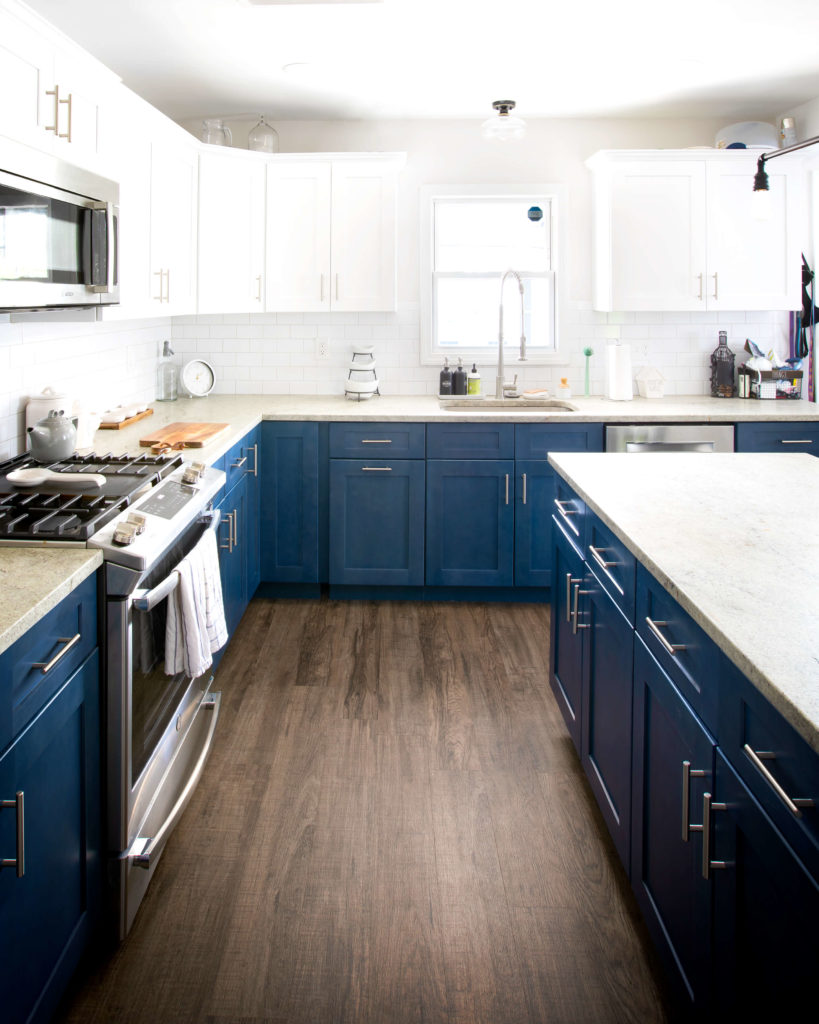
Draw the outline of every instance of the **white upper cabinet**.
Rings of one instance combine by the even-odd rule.
[[[716,151],[695,156],[686,151],[630,152],[601,152],[587,162],[594,175],[594,308],[605,311],[785,310],[799,308],[801,283],[796,221],[800,204],[797,178],[774,165],[768,165],[772,203],[771,218],[763,222],[753,217],[752,186],[759,152]]]
[[[198,308],[200,313],[259,312],[264,309],[265,164],[258,154],[222,150],[216,147],[202,149],[199,159]]]
[[[41,150],[54,153],[71,162],[89,166],[96,160],[99,111],[103,100],[117,83],[117,77],[27,9],[7,0],[0,8],[0,133]]]
[[[193,139],[190,143],[174,138],[154,137],[151,146],[150,270],[152,306],[156,314],[169,315],[196,313],[197,197],[198,169],[198,151]]]
[[[391,154],[343,157],[338,155],[296,160],[274,156],[268,165],[267,212],[267,259],[266,304],[269,311],[390,311],[396,309],[396,224],[397,178],[404,156]]]

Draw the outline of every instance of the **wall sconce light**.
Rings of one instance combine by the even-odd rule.
[[[811,146],[819,142],[819,135],[772,152],[760,154],[757,164],[757,170],[754,177],[753,192],[753,214],[758,219],[767,219],[770,215],[770,197],[769,180],[765,168],[766,162],[776,157]]]
[[[496,117],[491,117],[482,123],[481,128],[483,137],[490,140],[505,141],[522,138],[526,130],[526,122],[519,117],[511,114],[516,105],[514,101],[495,101],[491,106],[498,112]]]

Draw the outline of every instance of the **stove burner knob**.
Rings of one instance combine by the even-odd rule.
[[[147,524],[146,516],[140,513],[132,511],[127,514],[126,521],[127,523],[135,527],[137,535],[143,533]]]
[[[131,523],[126,520],[118,524],[115,528],[113,536],[113,542],[120,546],[126,546],[132,543],[138,534],[138,528],[135,524]]]

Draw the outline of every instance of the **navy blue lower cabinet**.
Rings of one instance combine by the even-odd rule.
[[[639,636],[635,636],[634,670],[631,883],[651,935],[682,1006],[698,1011],[708,1006],[710,994],[711,912],[711,883],[703,877],[703,795],[713,787],[715,742]]]
[[[426,585],[431,586],[512,586],[514,577],[514,462],[510,460],[432,460],[427,462],[426,550]]]
[[[403,586],[422,586],[424,582],[424,542],[425,466],[422,460],[369,460],[331,459],[329,485],[329,575],[331,584]]]
[[[224,609],[228,632],[231,637],[238,624],[249,601],[247,581],[246,537],[247,517],[246,511],[247,497],[247,486],[245,478],[241,478],[228,494],[223,497],[219,505],[221,516],[217,537]]]
[[[553,562],[554,578],[551,607],[551,660],[550,683],[578,754],[581,749],[581,719],[583,640],[584,631],[580,629],[580,593],[585,573],[582,559],[573,546],[566,538],[560,525],[553,522]]]
[[[14,862],[0,868],[0,1003],[4,1024],[49,1021],[99,920],[101,893],[100,835],[99,660],[96,649],[0,758],[0,858]],[[18,818],[25,827],[18,836]]]
[[[261,575],[263,581],[285,583],[316,583],[319,579],[319,423],[266,421],[262,424],[261,479],[261,518],[260,525]]]
[[[581,761],[622,863],[629,870],[631,834],[631,777],[633,628],[592,572],[586,571],[578,596],[585,598],[578,608],[578,631],[583,633],[583,670],[581,728]]]
[[[819,960],[819,881],[811,875],[718,749],[710,820],[711,834],[709,871],[714,885],[714,989],[720,1019],[798,1021],[815,1016],[817,964]]]
[[[516,460],[515,465],[515,567],[514,580],[516,586],[528,586],[549,587],[552,583],[552,518],[554,495],[554,471],[547,461],[540,460]]]
[[[819,421],[784,422],[753,422],[737,423],[735,430],[735,451],[740,452],[801,452],[819,456]]]
[[[245,466],[245,477],[247,490],[246,505],[246,519],[244,535],[244,554],[247,571],[246,587],[248,600],[252,598],[261,580],[260,518],[261,468],[261,426],[258,426],[244,437],[242,444],[242,457],[247,459]]]

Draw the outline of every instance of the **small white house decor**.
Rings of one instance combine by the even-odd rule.
[[[638,392],[640,397],[645,398],[658,399],[664,397],[665,379],[663,375],[656,368],[650,367],[644,367],[637,373],[635,378],[638,386]]]
[[[373,353],[373,346],[358,346],[353,352],[351,361],[348,367],[348,378],[345,384],[345,394],[347,398],[360,401],[368,399],[375,395],[379,394],[379,382],[376,375],[376,365]]]

